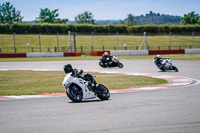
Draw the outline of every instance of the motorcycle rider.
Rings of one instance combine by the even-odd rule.
[[[91,74],[86,73],[86,74],[82,76],[83,71],[81,68],[80,70],[75,68],[74,70],[71,65],[72,64],[68,64],[64,66],[64,71],[67,75],[67,73],[73,73],[71,75],[73,76],[77,75],[78,77],[83,78],[83,79],[88,81],[88,86],[86,86],[90,89],[94,90],[94,89],[98,90],[96,87],[97,83],[96,82],[93,78]]]
[[[64,69],[64,71],[66,74],[72,72],[73,72],[73,68],[72,68],[71,64],[66,64],[68,65],[65,65],[63,69]]]
[[[102,59],[101,60],[104,66],[105,66],[105,63],[110,64],[112,64],[112,56],[109,55],[108,52],[106,52],[102,55]]]
[[[72,64],[68,64],[63,67],[65,68],[63,68],[65,73],[67,74],[68,73],[72,73],[72,77],[73,76],[78,73],[82,74],[83,71],[80,70],[79,72],[79,70],[75,68],[74,70],[71,65]]]
[[[161,63],[162,57],[159,55],[157,55],[155,58],[156,61],[159,66],[164,65]]]

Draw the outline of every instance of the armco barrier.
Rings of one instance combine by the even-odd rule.
[[[26,58],[26,53],[2,53],[4,54],[0,54],[0,58]]]
[[[90,54],[90,56],[98,56],[97,51],[91,51]]]
[[[6,53],[0,54],[0,58],[18,58],[22,57],[26,58],[27,56],[27,58],[36,57],[57,57],[72,56],[80,56],[82,55],[81,52],[34,52],[32,53]]]
[[[110,55],[113,56],[129,56],[129,50],[121,50],[117,51],[110,51]]]
[[[108,55],[117,56],[122,56],[139,55],[148,55],[165,54],[200,54],[200,49],[182,49],[180,50],[128,50],[110,51],[91,51],[90,54],[92,56],[101,56],[105,53],[103,52],[107,52],[110,54]],[[34,52],[32,53],[0,53],[0,58],[14,58],[37,57],[55,57],[72,56],[80,56],[82,55],[81,52],[47,52]]]
[[[131,50],[130,53],[130,55],[148,55],[149,53],[149,51],[147,50]]]
[[[149,55],[164,54],[185,54],[185,49],[182,49],[178,50],[120,50],[114,51],[116,50],[112,51],[91,51],[90,54],[92,56],[103,56],[101,55],[105,52],[110,52],[108,53],[112,56],[124,56],[139,55]],[[192,52],[194,52],[194,53],[199,51],[197,50]],[[190,52],[191,54],[191,51],[187,50],[189,51],[188,53]]]
[[[28,58],[33,57],[63,57],[63,52],[50,52],[52,53],[46,52],[48,53],[44,52],[36,52],[32,53],[27,53],[27,56]]]
[[[185,49],[185,54],[200,54],[200,49]]]
[[[148,55],[148,50],[121,50],[117,51],[110,51],[110,54],[113,56],[125,56],[138,55]]]
[[[163,54],[185,54],[185,50],[183,49],[179,50],[149,50],[149,55]]]
[[[92,56],[102,56],[105,52],[109,52],[108,53],[110,56],[110,51],[91,51],[90,54]]]
[[[81,52],[64,52],[64,56],[81,56]]]

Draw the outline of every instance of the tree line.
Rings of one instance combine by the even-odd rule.
[[[112,24],[118,23],[116,24],[122,24],[130,26],[148,24],[155,24],[159,25],[162,24],[166,24],[166,21],[168,22],[167,24],[181,24],[185,25],[190,24],[200,24],[200,15],[195,13],[194,11],[184,15],[183,17],[178,16],[166,15],[162,14],[157,14],[150,11],[150,13],[145,15],[137,16],[132,15],[134,14],[127,14],[127,17],[123,20],[116,21]],[[17,10],[16,9],[10,2],[6,2],[2,4],[0,4],[0,23],[7,23],[12,24],[19,23],[23,23],[21,13],[21,11]],[[59,16],[58,9],[52,10],[52,11],[47,8],[44,9],[40,9],[39,18],[38,16],[35,20],[36,23],[47,23],[64,24],[70,21],[67,18],[63,19],[57,17]],[[78,24],[98,24],[98,22],[94,19],[94,15],[90,12],[88,11],[84,11],[84,12],[75,16],[75,22]]]

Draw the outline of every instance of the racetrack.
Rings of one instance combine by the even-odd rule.
[[[92,133],[97,132],[122,133],[126,132],[153,133],[157,132],[172,133],[195,133],[200,132],[200,89],[199,84],[196,85],[157,90],[149,91],[143,91],[127,93],[111,94],[111,97],[109,101],[101,101],[97,99],[87,100],[81,103],[73,103],[67,97],[55,97],[47,98],[29,99],[7,100],[0,100],[0,132],[14,133],[21,133],[34,132],[32,133],[45,132],[52,133],[59,132],[80,133],[78,132]],[[34,69],[62,69],[64,65],[70,63],[75,68],[80,68],[84,70],[112,71],[138,73],[148,73],[152,74],[180,76],[192,78],[200,80],[200,73],[199,69],[200,65],[200,61],[173,61],[174,65],[178,67],[179,71],[178,74],[172,71],[162,72],[154,65],[152,60],[144,59],[143,60],[137,59],[120,60],[124,65],[123,69],[115,68],[100,68],[98,65],[98,61],[60,61],[38,62],[4,62],[0,63],[0,69],[11,69],[15,70]]]

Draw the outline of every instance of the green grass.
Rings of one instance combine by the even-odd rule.
[[[200,54],[168,54],[164,55],[160,55],[163,57],[168,57],[172,59],[173,60],[187,60],[196,61],[200,61]],[[128,59],[152,59],[153,60],[156,55],[149,55],[145,56],[123,56],[119,58]]]
[[[60,71],[0,71],[0,96],[17,95],[33,95],[37,94],[58,93],[65,93],[65,88],[61,86],[65,73]],[[111,90],[116,89],[124,89],[128,88],[141,87],[167,83],[167,81],[162,79],[153,78],[138,76],[125,75],[113,74],[91,73],[92,75],[96,75],[96,81],[99,83],[104,84],[107,88]]]
[[[125,49],[123,45],[125,42],[127,45],[128,50],[134,50],[141,45],[142,41],[143,41],[144,37],[143,35],[139,36],[133,35],[117,35],[119,36],[113,35],[81,35],[77,34],[76,38],[77,50],[81,52],[81,45],[83,49],[83,54],[89,54],[92,48],[91,49],[92,44],[94,46],[94,50],[102,51],[104,45],[104,50],[114,50],[114,46],[115,47],[119,50],[123,50]],[[15,37],[15,44],[17,49],[17,53],[35,52],[39,52],[40,51],[39,46],[39,35],[29,35],[31,34],[24,35],[16,34]],[[148,35],[147,34],[146,39],[152,50],[153,49],[158,49],[158,46],[160,46],[160,49],[168,49],[170,44],[170,40],[169,35]],[[192,39],[192,35],[172,35],[171,38],[171,48],[174,49],[179,49],[181,45],[181,49],[190,48],[190,45],[193,45]],[[0,47],[2,52],[5,53],[14,53],[14,46],[13,35],[1,34],[0,35]],[[57,36],[55,35],[42,35],[40,36],[41,40],[41,48],[42,52],[47,52],[48,48],[53,52],[54,51],[54,47],[57,47]],[[67,49],[69,40],[68,39],[68,35],[59,35],[59,43],[60,51],[62,51],[62,46],[64,51]],[[200,48],[200,36],[194,36],[194,47],[196,48]],[[27,43],[31,44],[29,45],[31,46],[26,46]],[[71,39],[72,41],[72,36]]]
[[[0,62],[11,62],[28,61],[58,61],[75,60],[100,60],[98,59],[102,57],[100,56],[82,56],[80,57],[48,57],[32,58],[0,58]],[[168,55],[162,55],[162,57],[169,57],[173,60],[185,60],[200,61],[200,54],[172,54]],[[157,55],[146,55],[142,56],[117,56],[117,58],[122,59],[150,59],[154,60],[152,59]]]

